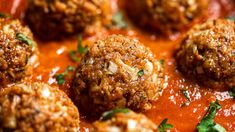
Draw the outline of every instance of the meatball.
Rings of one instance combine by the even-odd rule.
[[[36,42],[34,42],[32,33],[31,32],[27,27],[22,26],[22,25],[18,20],[14,20],[6,18],[0,18],[0,87],[5,86],[9,84],[23,80],[27,76],[31,75],[34,63],[36,62],[37,58],[37,47]]]
[[[162,70],[162,66],[154,57],[151,51],[142,44],[136,40],[130,39],[124,36],[120,35],[112,35],[102,40],[98,40],[89,50],[82,60],[81,64],[77,68],[75,77],[73,87],[76,93],[76,97],[78,101],[83,108],[89,108],[85,111],[93,110],[91,113],[101,113],[107,110],[110,110],[114,108],[127,107],[137,111],[142,111],[147,110],[151,108],[151,102],[157,99],[163,86],[164,80],[164,75]]]
[[[28,8],[26,12],[26,20],[33,31],[38,36],[43,39],[58,39],[62,37],[74,34],[81,33],[88,35],[92,34],[102,29],[102,27],[110,24],[111,20],[111,13],[110,0],[29,0],[28,4]]]
[[[95,132],[153,132],[157,131],[157,125],[155,124],[145,116],[142,114],[138,114],[130,110],[126,109],[115,109],[104,113],[100,120],[99,120],[94,123],[93,122],[93,127],[94,127],[92,131]]]
[[[149,27],[154,30],[159,30],[166,34],[171,34],[177,31],[179,31],[186,27],[186,28],[192,23],[197,20],[201,19],[207,16],[208,7],[210,0],[131,0],[130,2],[126,2],[128,12],[127,12],[132,19],[136,21],[134,22],[142,26]]]
[[[213,88],[218,88],[235,87],[235,22],[227,20],[217,19],[219,20],[211,20],[204,23],[200,25],[197,25],[190,30],[184,37],[181,43],[181,47],[177,54],[176,58],[178,62],[178,66],[179,70],[183,72],[184,74],[189,76],[193,76],[200,82],[206,86]]]
[[[53,131],[57,132],[68,131],[78,131],[79,125],[79,114],[77,108],[67,96],[66,94],[58,89],[42,83],[34,83],[30,84],[17,84],[13,86],[6,88],[0,92],[0,131],[21,131],[25,132],[40,131]]]

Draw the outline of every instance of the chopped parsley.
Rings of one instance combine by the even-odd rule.
[[[121,12],[117,12],[113,15],[112,19],[113,27],[122,28],[127,28],[128,26],[127,22],[124,20],[124,17],[122,13]]]
[[[161,59],[160,61],[159,59],[159,63],[163,65],[164,65],[165,60],[163,59]]]
[[[215,102],[211,102],[210,105],[209,109],[206,114],[198,125],[197,128],[198,132],[226,132],[225,128],[224,128],[220,125],[214,122],[214,119],[216,115],[216,111],[220,109],[221,109],[221,105],[219,103],[217,99]]]
[[[70,51],[69,54],[72,60],[76,62],[79,62],[80,60],[81,59],[77,57],[76,52],[77,51]]]
[[[182,107],[185,106],[188,106],[190,104],[191,100],[190,95],[188,90],[184,89],[182,90],[181,91],[186,99],[188,100],[180,106]]]
[[[80,61],[80,57],[79,59],[77,54],[82,55],[86,54],[88,50],[88,45],[85,45],[85,47],[82,46],[82,37],[80,34],[78,37],[77,47],[77,51],[73,50],[70,51],[69,54],[72,60],[76,62],[79,62]]]
[[[144,70],[142,69],[138,71],[137,75],[140,77],[144,75]]]
[[[163,120],[160,124],[158,128],[158,131],[161,132],[165,132],[169,129],[172,129],[173,127],[173,125],[171,124],[167,124],[167,120],[169,120],[167,118]]]
[[[80,54],[85,54],[88,50],[88,45],[85,45],[85,47],[82,46],[82,37],[80,34],[78,37],[78,41],[77,52]]]
[[[56,80],[58,85],[62,85],[65,81],[64,75],[65,76],[64,74],[57,74],[59,75],[55,75]]]
[[[232,87],[230,91],[229,90],[229,95],[235,99],[235,87]]]
[[[33,46],[34,45],[32,40],[28,38],[28,37],[21,33],[16,33],[16,39],[17,39],[25,43],[30,46]]]
[[[104,121],[112,118],[115,114],[120,113],[124,113],[125,114],[129,113],[130,110],[126,108],[116,108],[118,109],[114,109],[103,113],[101,119],[102,120]]]
[[[62,85],[65,81],[65,76],[69,74],[68,73],[69,71],[73,71],[76,69],[74,67],[70,66],[68,66],[63,73],[59,74],[57,74],[54,76],[56,80],[58,85]]]

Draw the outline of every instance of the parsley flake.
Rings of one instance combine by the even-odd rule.
[[[76,51],[70,51],[69,54],[72,60],[76,62],[79,62],[80,60],[81,59],[76,56]]]
[[[164,59],[160,59],[162,60],[159,60],[159,63],[162,65],[164,65],[165,60]]]
[[[138,71],[137,75],[140,77],[144,75],[144,70],[142,69]]]
[[[58,74],[54,76],[56,80],[58,85],[60,85],[64,84],[65,80],[65,76],[69,74],[68,73],[69,71],[73,71],[76,69],[74,67],[70,66],[68,66],[63,73],[59,74]]]
[[[67,74],[68,72],[69,71],[74,71],[76,69],[72,66],[68,66],[66,69]]]
[[[64,76],[66,75],[60,74],[56,75],[55,77],[58,85],[62,85],[65,81],[65,80]]]
[[[214,120],[214,119],[216,115],[216,111],[220,109],[221,109],[221,105],[219,103],[217,99],[215,102],[211,102],[210,105],[209,109],[206,114],[198,125],[197,128],[198,132],[226,132],[225,128],[224,128],[220,125],[215,123]]]
[[[102,120],[104,121],[112,118],[115,114],[120,113],[124,113],[125,114],[129,113],[130,110],[126,108],[116,108],[118,109],[114,109],[103,113],[101,119]]]
[[[230,91],[229,90],[229,95],[235,99],[235,87],[232,87]]]
[[[16,33],[16,39],[17,39],[25,43],[30,46],[33,46],[33,41],[23,34],[21,33]]]
[[[88,51],[88,45],[85,45],[85,47],[82,46],[82,37],[80,34],[78,37],[77,47],[77,51],[73,50],[70,51],[69,54],[70,57],[73,61],[78,62],[80,61],[80,58],[78,58],[78,54],[81,55],[83,55],[87,53]]]
[[[158,128],[158,131],[161,132],[165,132],[169,129],[172,129],[173,127],[173,125],[171,124],[167,124],[167,120],[169,119],[165,118],[160,124]]]
[[[82,37],[80,34],[78,37],[78,41],[77,52],[80,54],[85,54],[88,50],[88,45],[85,45],[85,47],[82,46]]]

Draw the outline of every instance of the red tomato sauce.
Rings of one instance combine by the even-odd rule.
[[[191,79],[185,77],[177,70],[174,55],[179,46],[180,38],[170,37],[175,39],[173,41],[167,38],[156,36],[152,33],[147,33],[142,31],[136,27],[134,27],[128,30],[114,30],[92,36],[93,37],[84,38],[83,43],[91,44],[96,40],[110,34],[124,34],[137,39],[151,49],[156,56],[157,59],[164,59],[164,65],[166,73],[166,82],[164,90],[158,100],[154,102],[152,109],[143,113],[158,125],[163,119],[168,118],[168,122],[175,127],[169,131],[174,131],[187,132],[196,131],[196,127],[207,111],[211,101],[215,101],[217,98],[222,107],[216,114],[215,122],[223,126],[229,132],[235,132],[235,100],[230,97],[227,91],[211,89],[201,86]],[[43,42],[37,41],[40,53],[39,56],[39,61],[35,66],[34,72],[30,81],[36,81],[45,82],[53,85],[57,85],[54,76],[55,74],[62,73],[66,68],[69,65],[76,67],[77,63],[73,62],[69,56],[69,50],[75,50],[77,43],[76,38],[70,38],[57,42]],[[235,15],[235,5],[229,3],[233,0],[213,0],[211,5],[209,14],[210,18],[214,18],[223,17],[229,15]],[[21,18],[23,14],[23,11],[26,6],[26,0],[0,0],[0,12],[5,12],[11,14],[17,18]],[[66,77],[66,82],[61,86],[58,87],[66,92],[71,98],[72,94],[71,84],[73,73]],[[81,115],[81,131],[88,131],[91,127],[92,119],[88,119],[85,115]],[[187,89],[190,95],[191,101],[188,106],[182,106],[187,100],[183,94],[181,89]]]

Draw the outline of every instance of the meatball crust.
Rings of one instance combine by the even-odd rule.
[[[192,75],[200,82],[209,87],[215,88],[219,88],[234,87],[235,85],[235,22],[227,20],[217,19],[219,20],[211,20],[204,23],[200,25],[197,25],[188,32],[184,37],[181,43],[181,47],[177,54],[176,58],[178,62],[178,66],[180,71],[189,76]]]
[[[154,57],[151,51],[139,42],[121,35],[112,35],[102,40],[99,40],[90,48],[88,52],[84,57],[81,64],[77,68],[73,87],[76,92],[76,96],[83,107],[85,108],[89,107],[88,110],[97,111],[94,113],[100,113],[114,108],[123,107],[127,107],[137,111],[142,111],[147,110],[151,108],[151,101],[156,100],[163,86],[164,79],[164,75],[162,71],[162,66]],[[91,104],[88,107],[87,104]]]
[[[198,19],[202,19],[202,18],[207,16],[208,7],[210,0],[131,0],[131,2],[127,2],[127,6],[128,14],[138,23],[143,26],[148,26],[154,29],[162,31],[163,33],[170,34],[176,31],[182,30],[183,28],[188,26],[194,21]]]
[[[155,124],[144,115],[142,114],[138,114],[132,111],[126,111],[129,109],[115,109],[111,111],[109,111],[104,113],[100,120],[97,121],[93,123],[93,132],[153,132],[157,131],[157,125]],[[108,119],[104,119],[105,116],[107,118],[108,116],[112,116]]]
[[[110,24],[111,20],[111,9],[109,0],[29,0],[28,4],[28,8],[26,12],[26,20],[33,31],[38,36],[43,39],[58,39],[62,37],[78,33],[83,33],[87,35],[92,34],[102,29],[102,27]]]
[[[35,83],[31,84],[18,84],[11,87],[6,88],[0,92],[0,131],[19,131],[26,132],[41,131],[39,132],[46,131],[54,131],[58,132],[69,131],[78,131],[79,125],[79,114],[77,108],[67,96],[66,94],[58,89],[42,83]]]
[[[14,20],[5,18],[0,18],[0,88],[1,86],[5,86],[8,84],[20,81],[31,74],[32,73],[33,65],[36,62],[37,58],[37,46],[33,39],[33,36],[30,30],[26,27],[22,26],[20,22],[18,20]]]

